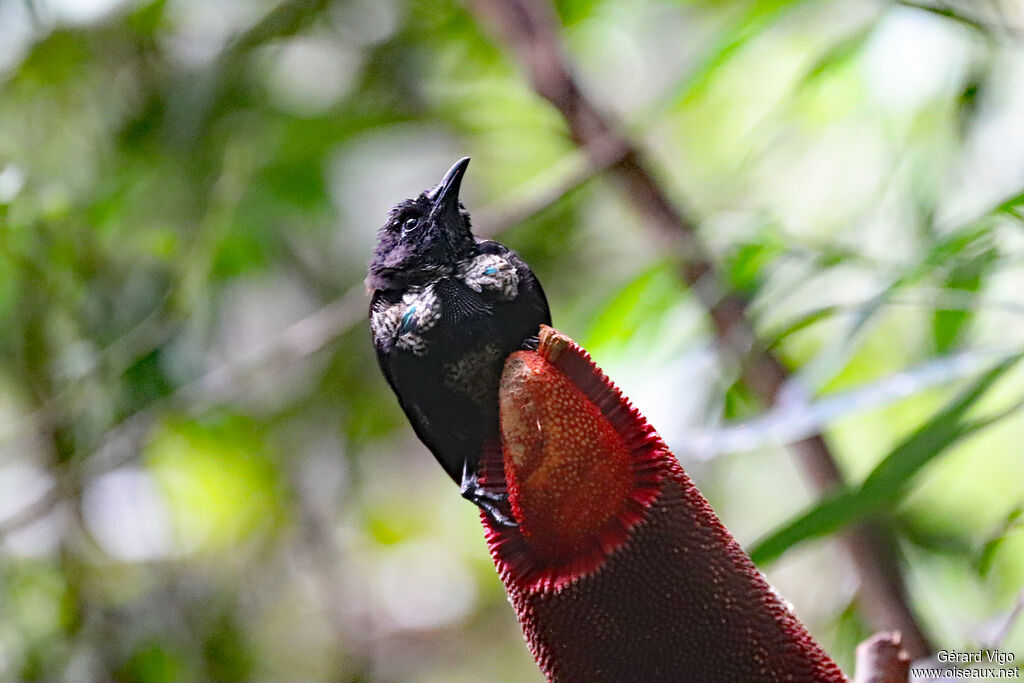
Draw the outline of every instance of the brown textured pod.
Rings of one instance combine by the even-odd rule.
[[[539,350],[514,353],[506,362],[500,393],[503,453],[487,452],[482,460],[485,485],[506,491],[518,527],[499,527],[482,515],[491,554],[541,670],[551,681],[843,681],[847,679],[750,561],[656,433],[576,343],[550,328],[543,328]]]

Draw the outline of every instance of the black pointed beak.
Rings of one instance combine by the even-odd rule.
[[[471,157],[464,157],[453,165],[439,184],[428,194],[428,198],[432,200],[434,205],[431,214],[440,219],[457,220],[459,213],[459,195],[460,187]]]

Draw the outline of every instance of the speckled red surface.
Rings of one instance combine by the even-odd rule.
[[[484,475],[489,486],[506,487],[519,528],[498,528],[482,515],[490,551],[521,623],[527,642],[545,676],[554,681],[845,681],[845,677],[753,565],[658,436],[580,348],[570,341],[555,353],[542,344],[541,351],[516,353],[507,362],[502,388],[503,457],[497,453],[484,454]]]

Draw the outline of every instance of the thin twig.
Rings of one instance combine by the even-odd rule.
[[[194,415],[199,414],[238,391],[243,379],[270,365],[285,365],[302,359],[322,349],[366,316],[366,296],[361,282],[336,300],[286,328],[282,333],[248,355],[229,361],[146,406],[109,429],[100,440],[100,446],[86,458],[75,460],[77,467],[69,463],[52,484],[37,500],[0,523],[0,538],[23,527],[48,513],[53,506],[72,492],[80,489],[85,481],[130,462],[139,455],[140,443],[157,417],[169,410],[184,410]]]
[[[475,231],[482,235],[493,236],[519,224],[531,217],[540,213],[622,160],[628,150],[603,141],[595,146],[577,149],[560,162],[533,180],[519,191],[474,214]]]
[[[678,258],[681,276],[707,311],[720,346],[738,360],[744,381],[770,406],[777,401],[790,373],[786,367],[757,337],[747,315],[747,304],[740,296],[722,287],[723,278],[697,233],[697,219],[662,188],[638,147],[617,131],[621,129],[583,93],[562,50],[556,14],[547,0],[467,0],[470,9],[510,47],[523,66],[536,92],[559,110],[575,143],[593,152],[609,147],[623,156],[610,170],[638,211]],[[905,588],[891,538],[875,525],[862,524],[846,530],[843,540],[857,570],[867,614],[879,628],[900,630],[906,648],[915,657],[927,655],[932,650],[908,603]],[[793,445],[810,480],[819,491],[826,492],[846,484],[824,437],[817,433]]]
[[[880,379],[822,397],[812,401],[802,396],[795,400],[780,402],[757,417],[737,423],[728,423],[709,429],[695,429],[688,433],[685,444],[680,444],[678,451],[688,459],[711,460],[723,454],[758,450],[774,446],[784,446],[819,432],[828,424],[905,399],[932,387],[979,374],[1020,354],[1019,348],[1005,347],[958,352],[888,375]]]
[[[992,649],[997,650],[1002,649],[1014,628],[1024,614],[1024,590],[1018,594],[1014,607],[1009,612],[1005,621],[1000,627],[993,640],[994,645]]]
[[[902,649],[900,633],[881,632],[876,634],[857,646],[855,676],[852,683],[905,683],[909,682],[910,656]]]
[[[982,19],[964,13],[945,4],[940,5],[916,0],[895,0],[896,5],[929,13],[948,19],[980,33],[989,38],[998,37],[1005,37],[1015,41],[1024,41],[1024,30],[1014,26],[991,23]]]
[[[23,528],[47,515],[63,500],[69,497],[72,492],[60,486],[60,482],[64,480],[62,476],[34,501],[26,506],[21,508],[11,515],[0,521],[0,539]]]

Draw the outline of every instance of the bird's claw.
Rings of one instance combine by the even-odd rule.
[[[470,501],[489,514],[493,521],[504,527],[515,527],[519,524],[509,515],[502,511],[501,506],[507,506],[508,497],[506,493],[499,493],[487,490],[480,482],[477,473],[468,471],[468,467],[464,467],[463,476],[460,491],[462,497]]]
[[[466,497],[473,502],[479,507],[489,514],[493,521],[501,526],[508,527],[517,527],[518,523],[499,509],[499,502],[489,500],[485,498],[476,499],[471,496]],[[506,495],[499,496],[502,502],[507,499]]]

